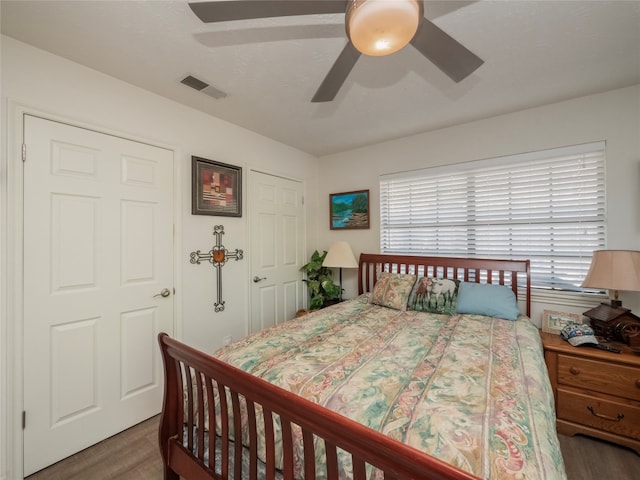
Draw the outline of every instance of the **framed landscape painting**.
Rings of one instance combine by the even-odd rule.
[[[208,215],[238,217],[242,217],[242,168],[223,163],[192,156],[192,214],[199,215]]]
[[[355,229],[366,229],[370,228],[369,213],[369,189],[349,192],[330,194],[330,229],[334,230]]]

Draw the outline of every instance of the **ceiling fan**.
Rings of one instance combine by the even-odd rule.
[[[349,40],[313,97],[311,102],[328,102],[334,99],[361,54],[380,56],[390,54],[410,43],[421,53],[455,82],[460,82],[485,62],[434,24],[424,17],[424,8],[422,0],[229,0],[222,1],[189,2],[190,7],[197,17],[206,23],[273,17],[318,14],[345,13],[345,24],[347,36]]]

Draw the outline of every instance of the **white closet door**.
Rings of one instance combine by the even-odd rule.
[[[173,332],[173,151],[32,116],[25,115],[26,160],[24,167],[24,399],[26,418],[24,437],[24,474],[28,475],[158,413],[161,408],[163,380],[156,338],[159,331]],[[158,295],[164,288],[166,296]]]
[[[255,333],[281,322],[294,318],[295,312],[303,306],[303,296],[306,291],[303,287],[301,267],[304,259],[304,224],[303,189],[302,182],[253,171],[250,174],[251,218],[251,254],[252,293],[250,333]]]

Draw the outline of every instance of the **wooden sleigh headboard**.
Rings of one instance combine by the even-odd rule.
[[[407,255],[379,254],[370,254],[362,253],[359,259],[358,282],[358,294],[371,292],[381,272],[386,272],[454,279],[467,282],[498,284],[510,286],[518,299],[519,289],[524,289],[526,315],[530,316],[531,305],[530,298],[530,260],[512,260],[452,257],[430,257]]]

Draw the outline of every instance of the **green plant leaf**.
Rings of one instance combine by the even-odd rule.
[[[340,287],[333,282],[332,273],[331,269],[322,265],[322,263],[326,257],[327,251],[320,253],[316,250],[312,255],[308,263],[302,266],[300,270],[306,272],[306,279],[302,279],[307,285],[310,301],[309,305],[311,309],[322,308],[328,300],[333,300],[339,298],[340,294]]]

